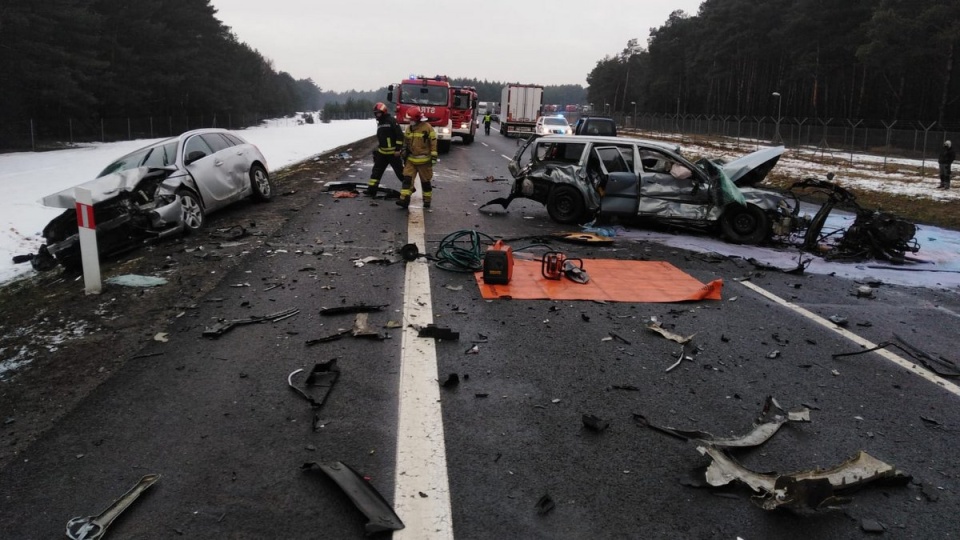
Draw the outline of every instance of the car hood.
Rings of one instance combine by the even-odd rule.
[[[157,169],[145,167],[139,167],[107,175],[41,198],[41,203],[46,206],[67,209],[74,209],[76,204],[75,193],[75,188],[84,188],[91,191],[93,205],[114,198],[120,191],[133,191],[140,182],[151,173],[155,173]]]
[[[760,150],[727,163],[718,163],[718,165],[732,182],[741,187],[759,184],[763,180],[776,164],[781,156],[785,151],[785,147],[779,146]]]

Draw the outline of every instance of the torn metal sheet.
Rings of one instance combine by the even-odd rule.
[[[752,430],[744,435],[731,437],[719,437],[704,431],[694,430],[683,430],[670,427],[653,425],[642,415],[635,414],[634,419],[642,425],[684,440],[696,440],[720,448],[746,448],[755,447],[763,444],[767,441],[787,422],[810,422],[809,409],[803,408],[792,411],[785,411],[771,395],[766,401],[763,409]]]
[[[385,336],[381,335],[378,331],[370,327],[368,321],[368,313],[358,313],[356,316],[354,325],[351,332],[354,337],[358,338],[377,339],[381,340],[385,338]]]
[[[872,482],[883,480],[898,483],[909,482],[910,476],[862,451],[852,458],[837,466],[826,470],[816,469],[789,474],[759,473],[749,470],[720,449],[708,445],[696,447],[700,454],[709,456],[713,460],[706,470],[705,477],[708,484],[715,487],[721,487],[735,481],[745,484],[759,494],[753,498],[754,502],[767,511],[783,507],[802,512],[817,511],[836,507],[849,501],[843,494]]]
[[[150,474],[142,477],[136,485],[113,503],[98,516],[76,517],[69,520],[66,526],[66,536],[72,540],[95,540],[103,537],[111,523],[135,501],[142,493],[159,480],[160,474]]]
[[[674,333],[664,329],[659,321],[653,321],[647,325],[648,329],[657,333],[667,339],[680,344],[687,344],[697,333],[685,337]]]
[[[364,527],[367,536],[386,531],[400,530],[404,528],[404,524],[381,494],[361,475],[350,466],[340,461],[322,463],[310,462],[303,465],[301,469],[305,471],[311,471],[320,470],[338,485],[358,509],[367,517],[368,521]]]
[[[368,305],[363,303],[359,304],[347,306],[341,306],[330,308],[325,308],[320,310],[319,314],[323,316],[329,316],[347,314],[366,313],[383,311],[381,310],[389,305]]]
[[[329,361],[316,364],[307,377],[304,382],[305,390],[298,387],[294,384],[293,377],[304,370],[302,368],[291,372],[288,376],[288,384],[290,388],[309,402],[314,409],[319,409],[323,405],[334,385],[337,381],[340,375],[340,371],[336,364],[336,358]]]
[[[263,316],[252,316],[248,318],[222,321],[211,327],[206,328],[201,334],[205,337],[218,338],[236,326],[266,322],[277,322],[296,315],[301,311],[296,308],[292,308]]]

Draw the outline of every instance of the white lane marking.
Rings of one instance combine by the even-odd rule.
[[[512,157],[502,154],[501,155],[501,156],[509,161],[512,160]]]
[[[873,348],[877,345],[797,305],[783,299],[750,282],[741,280],[740,284],[754,291],[772,301],[779,304],[844,337],[866,348]],[[879,349],[873,352],[914,374],[919,376],[941,387],[955,395],[960,397],[960,387],[901,357],[885,349]]]
[[[481,140],[481,144],[484,146],[490,146],[486,143],[483,143]]]
[[[393,533],[393,540],[414,539],[454,539],[439,389],[435,340],[418,337],[418,331],[410,325],[424,326],[433,322],[429,274],[429,262],[423,257],[406,264],[403,313],[404,327],[402,334],[396,467],[394,502],[397,514],[405,524],[405,529]],[[421,196],[418,190],[411,199],[408,224],[408,242],[416,244],[425,250],[425,227]]]

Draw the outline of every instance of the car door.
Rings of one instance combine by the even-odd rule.
[[[679,157],[661,150],[642,147],[638,149],[640,176],[640,202],[638,212],[640,216],[689,219],[704,219],[712,205],[711,201],[708,178],[700,168]]]
[[[597,191],[601,194],[600,213],[600,218],[621,217],[631,218],[637,215],[639,196],[639,177],[632,169],[624,154],[632,157],[632,147],[604,146],[594,146],[588,164],[588,177],[595,174]]]
[[[220,208],[230,202],[236,191],[236,181],[231,175],[228,164],[224,162],[224,156],[220,155],[207,141],[201,134],[191,135],[185,142],[183,154],[185,167],[195,182],[206,211],[210,212]]]
[[[250,194],[249,169],[249,164],[242,147],[235,144],[221,133],[207,133],[200,135],[215,152],[215,156],[223,163],[223,167],[227,174],[232,190],[222,201],[224,205],[238,200]]]

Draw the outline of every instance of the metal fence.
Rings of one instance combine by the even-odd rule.
[[[6,123],[0,131],[0,150],[42,150],[56,148],[77,143],[96,142],[110,142],[133,139],[170,137],[194,129],[215,127],[237,129],[257,125],[265,118],[259,114],[246,114],[238,115],[213,113],[209,115],[87,119],[67,118],[52,120],[30,120]]]

